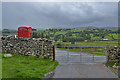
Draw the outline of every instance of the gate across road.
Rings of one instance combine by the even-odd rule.
[[[55,50],[55,61],[56,59],[59,63],[59,64],[54,71],[53,74],[52,78],[65,78],[63,79],[67,78],[66,79],[72,78],[71,79],[75,78],[74,79],[84,78],[82,79],[86,78],[90,79],[88,78],[102,78],[100,79],[106,78],[104,79],[108,78],[108,79],[109,80],[109,78],[114,78],[118,78],[115,74],[106,67],[102,63],[106,61],[106,57],[104,56],[100,56],[88,54],[80,52],[74,52],[66,50],[56,49]]]
[[[69,63],[67,64],[72,63],[102,63],[106,62],[106,56],[98,55],[91,54],[87,54],[82,52],[74,52],[66,50],[55,49],[55,60],[56,60],[61,64],[62,64],[66,63],[64,64]]]
[[[107,78],[118,78],[115,74],[106,67],[102,63],[106,62],[106,56],[102,56],[90,54],[88,54],[81,52],[74,52],[67,50],[55,49],[55,61],[56,59],[59,63],[59,64],[54,71],[52,78],[53,77],[54,78],[67,78],[65,79],[72,78],[77,78],[75,79],[79,78],[77,79],[82,78],[102,78],[100,79]]]

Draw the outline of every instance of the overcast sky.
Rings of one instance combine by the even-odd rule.
[[[117,27],[118,25],[118,3],[116,2],[64,2],[60,3],[50,2],[46,3],[40,2],[3,2],[2,5],[2,24],[3,28],[13,29],[17,29],[19,27],[17,26],[25,25],[32,26],[30,27],[40,29],[55,28],[59,28],[57,27],[66,28],[71,28],[87,26],[105,27],[108,26],[113,27]]]

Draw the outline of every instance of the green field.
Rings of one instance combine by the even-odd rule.
[[[2,78],[41,78],[45,76],[43,75],[55,69],[58,64],[58,62],[51,61],[47,59],[38,58],[31,56],[27,57],[29,56],[14,55],[13,56],[8,58],[2,57],[2,68],[3,66],[2,71]]]
[[[44,30],[43,35],[43,37],[49,38],[55,42],[73,42],[71,41],[80,42],[85,40],[92,41],[99,41],[103,39],[114,40],[118,40],[118,30],[116,29],[100,29],[96,28],[94,29],[50,29]],[[41,30],[40,32],[42,33]],[[36,34],[39,35],[41,34]]]
[[[89,41],[89,42],[75,42],[75,44],[71,44],[71,42],[64,42],[64,43],[63,42],[57,42],[55,44],[58,49],[66,49],[70,51],[74,51],[74,52],[84,52],[84,53],[88,53],[88,54],[94,54],[94,55],[106,55],[106,52],[105,49],[108,44],[108,46],[118,46],[118,41]],[[90,50],[75,50],[75,49],[81,49],[81,48],[78,47],[72,47],[72,46],[85,46],[85,47],[82,47],[82,49],[91,49],[91,48],[95,48],[95,49],[102,49],[102,51],[98,51],[96,50],[96,51],[90,51]],[[62,48],[57,47],[57,46],[71,46],[71,47],[62,47]],[[103,46],[103,47],[87,47],[87,46]],[[73,50],[71,50],[72,48]],[[70,49],[70,50],[69,49]]]
[[[75,42],[75,44],[71,44],[71,42],[55,42],[55,44],[59,44],[58,43],[62,45],[67,45],[72,46],[76,45],[77,46],[108,46],[106,45],[114,46],[118,46],[118,43],[120,42],[116,41],[90,41],[86,42],[82,41],[84,42]]]
[[[0,80],[2,77],[2,59],[0,59]]]
[[[96,51],[92,52],[94,51],[82,50],[83,51],[77,50],[71,50],[69,51],[77,52],[81,52],[89,54],[98,55],[104,55],[105,56],[106,55],[105,51]]]
[[[98,55],[104,55],[105,56],[106,55],[106,51],[105,50],[101,51],[96,51],[84,50],[73,50],[75,49],[71,50],[64,48],[56,48],[58,49],[65,50],[65,49],[70,51],[77,52],[81,52],[89,54]]]

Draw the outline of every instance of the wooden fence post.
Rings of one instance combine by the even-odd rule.
[[[55,61],[55,45],[53,45],[53,61]]]
[[[43,51],[44,41],[42,41],[42,45],[41,52],[41,56],[42,58],[44,54]]]
[[[106,49],[106,61],[108,64],[109,60],[109,56],[108,58],[109,55],[107,51],[108,51],[109,46],[107,44]]]

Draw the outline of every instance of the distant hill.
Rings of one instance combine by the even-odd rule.
[[[99,27],[91,26],[88,26],[84,27],[77,27],[73,29],[118,29],[118,27]]]
[[[101,27],[99,28],[108,29],[118,29],[118,27]]]
[[[90,26],[85,26],[83,27],[77,27],[73,29],[96,29],[98,27]]]
[[[56,27],[51,29],[118,29],[118,27],[101,27],[89,26],[80,26],[82,27],[78,27],[72,28],[74,27],[70,28],[66,27],[65,28],[61,27]]]

